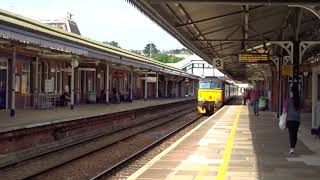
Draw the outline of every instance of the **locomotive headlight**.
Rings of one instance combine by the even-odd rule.
[[[205,102],[204,98],[201,98],[199,102],[198,101],[198,105],[201,107],[204,107]]]

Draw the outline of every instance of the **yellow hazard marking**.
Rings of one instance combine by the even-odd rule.
[[[209,170],[209,168],[208,164],[204,164],[200,166],[200,168],[198,176],[196,176],[195,180],[203,180],[206,174]]]
[[[230,136],[229,137],[225,152],[224,151],[223,162],[219,167],[218,172],[216,179],[217,180],[225,180],[226,174],[231,156],[232,149],[235,135],[239,120],[241,109],[240,109],[237,114],[234,121]]]
[[[215,117],[216,116],[222,112],[223,112],[222,110],[229,106],[224,106],[223,108],[219,110],[219,111],[202,122],[186,134],[170,146],[159,154],[146,164],[137,171],[127,178],[127,180],[132,180],[136,179],[153,165],[157,162],[164,156],[174,149],[176,147],[183,141],[191,135],[201,127],[209,121],[214,119]],[[169,179],[171,178],[167,178],[165,179]]]

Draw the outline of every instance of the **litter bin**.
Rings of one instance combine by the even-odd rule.
[[[267,98],[263,96],[262,95],[259,99],[259,108],[261,111],[265,111],[266,109],[267,102]]]

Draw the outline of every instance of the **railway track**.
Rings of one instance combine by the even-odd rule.
[[[193,123],[200,118],[202,117],[200,116],[198,116],[198,117],[187,122],[181,125],[174,130],[167,134],[163,136],[157,140],[147,146],[146,146],[133,154],[127,157],[121,161],[106,169],[100,173],[95,176],[90,178],[90,180],[106,179],[108,176],[112,175],[112,171],[115,169],[121,169],[121,166],[125,165],[126,163],[130,163],[134,160],[142,156],[147,152],[152,149],[156,147],[160,144],[167,140],[169,138],[176,134],[186,127]]]
[[[125,179],[140,168],[141,167],[148,162],[156,155],[178,139],[184,134],[189,131],[185,128],[187,127],[191,124],[197,125],[197,123],[193,123],[199,119],[195,119],[181,125],[178,128],[171,132],[149,145],[128,157],[120,162],[105,170],[99,174],[89,179],[91,180],[106,179]],[[228,105],[242,105],[242,99],[237,97],[228,102]],[[182,129],[186,129],[185,133],[182,132],[181,135],[177,135],[177,137],[173,137],[174,135],[179,133]],[[198,117],[200,118],[199,123],[204,120],[208,118],[208,116],[204,116],[206,117]],[[136,162],[136,163],[133,161],[139,161],[139,159],[142,159],[141,162]],[[155,149],[159,147],[157,146],[165,146],[158,149]],[[167,141],[173,141],[171,142],[164,142]],[[171,138],[172,138],[172,140],[167,140]],[[150,152],[151,150],[150,154],[146,154]],[[188,128],[192,129],[192,127]],[[134,167],[129,167],[132,166]]]
[[[176,108],[162,111],[149,117],[149,120],[139,124],[133,125],[110,134],[103,135],[61,148],[23,161],[15,164],[4,167],[0,169],[0,179],[43,179],[43,174],[50,174],[51,171],[58,169],[70,163],[81,159],[85,157],[107,148],[118,142],[148,130],[162,125],[180,117],[186,114],[194,112],[194,105],[188,104]],[[143,148],[137,153],[126,158],[98,173],[93,176],[89,175],[84,179],[96,179],[101,177],[108,172],[136,156],[140,153],[155,145],[156,143]],[[165,139],[165,137],[157,140],[157,144]],[[50,179],[56,179],[51,176],[44,176]]]

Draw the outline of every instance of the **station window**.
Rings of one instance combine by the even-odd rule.
[[[26,93],[30,93],[30,83],[31,79],[30,72],[31,74],[30,69],[30,62],[26,62],[28,63],[23,63],[22,66],[21,84],[21,93],[25,94]]]
[[[189,65],[183,69],[186,70],[186,71],[192,69],[192,65]]]
[[[38,93],[41,93],[42,91],[42,66],[43,68],[42,63],[39,63],[38,66],[38,71],[37,75],[38,79]]]
[[[202,63],[195,63],[194,66],[196,68],[203,68],[204,66],[204,64]]]

